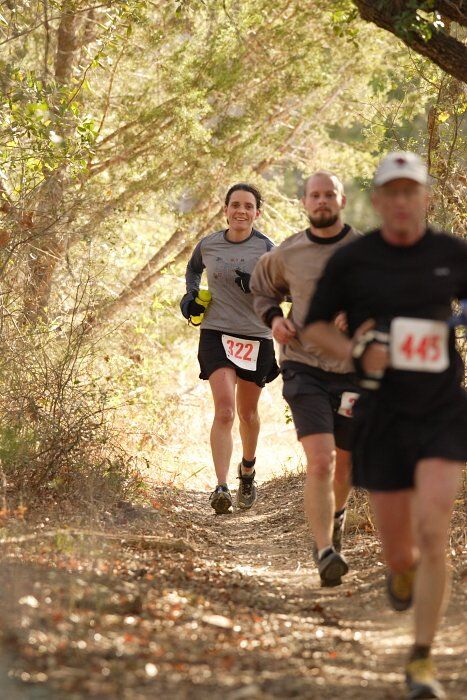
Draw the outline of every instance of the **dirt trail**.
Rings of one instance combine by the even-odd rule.
[[[137,700],[160,698],[174,700],[274,700],[279,698],[385,700],[405,697],[401,669],[410,640],[410,615],[389,612],[384,595],[384,573],[376,538],[362,528],[365,519],[353,517],[345,548],[352,570],[339,589],[321,589],[310,559],[310,541],[301,512],[303,477],[288,476],[263,484],[259,501],[252,511],[216,517],[207,506],[206,493],[159,490],[152,511],[122,514],[120,524],[111,531],[169,536],[168,545],[131,544],[111,540],[70,537],[70,541],[8,547],[1,571],[4,597],[35,596],[33,607],[1,616],[3,625],[14,637],[17,676],[28,672],[33,681],[41,671],[42,688],[56,688],[60,700],[87,698]],[[440,676],[451,700],[467,698],[467,685],[461,678],[465,650],[460,571],[455,574],[452,600],[435,649]]]

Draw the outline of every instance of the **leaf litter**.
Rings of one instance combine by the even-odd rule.
[[[402,668],[411,637],[411,618],[390,612],[384,597],[384,571],[378,542],[371,527],[359,516],[352,517],[344,548],[352,570],[340,588],[322,589],[312,563],[311,545],[301,508],[302,476],[286,476],[260,486],[260,498],[253,510],[220,517],[210,512],[205,493],[158,489],[153,496],[158,508],[134,508],[128,521],[108,522],[100,529],[38,529],[21,537],[3,538],[0,574],[3,645],[14,658],[9,674],[23,684],[50,688],[50,699],[148,700],[158,697],[177,700],[269,700],[289,698],[359,700],[394,700],[403,694]],[[435,649],[440,676],[451,700],[459,700],[467,694],[461,676],[464,648],[461,611],[462,605],[460,543],[451,544],[454,568],[453,597]]]

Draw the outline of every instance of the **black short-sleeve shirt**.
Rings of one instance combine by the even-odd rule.
[[[429,319],[447,322],[452,313],[452,300],[467,298],[467,242],[451,235],[427,229],[423,237],[415,244],[407,247],[391,245],[384,240],[379,230],[375,230],[336,252],[329,261],[317,286],[306,320],[307,324],[320,320],[330,321],[341,309],[346,312],[351,336],[365,320],[372,318],[381,329],[388,330],[392,319],[399,316],[418,319]],[[451,329],[449,339],[449,367],[440,373],[388,369],[381,386],[379,397],[399,410],[413,414],[422,414],[450,402],[454,396],[462,395],[461,383],[463,372],[462,362],[455,348],[454,333]]]

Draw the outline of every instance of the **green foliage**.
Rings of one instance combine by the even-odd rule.
[[[82,239],[82,230],[92,225],[94,237],[99,229],[90,223],[93,212],[100,223],[138,204],[140,197],[177,200],[189,186],[194,198],[208,192],[215,177],[219,193],[235,173],[247,176],[267,159],[282,159],[281,150],[301,121],[301,140],[291,141],[284,154],[289,160],[295,148],[314,150],[317,139],[323,152],[333,148],[321,126],[339,113],[339,122],[350,122],[353,114],[346,107],[352,95],[362,93],[374,70],[383,69],[383,56],[364,58],[359,49],[367,42],[371,30],[357,21],[355,10],[350,2],[332,2],[308,8],[296,3],[272,3],[263,0],[238,4],[229,2],[193,3],[140,2],[112,3],[94,12],[87,3],[72,3],[70,7],[92,17],[92,34],[84,21],[76,30],[76,46],[69,82],[58,85],[54,79],[52,61],[61,15],[57,4],[55,21],[27,32],[21,46],[11,37],[4,75],[4,95],[13,95],[15,110],[6,100],[3,105],[10,116],[6,134],[8,146],[1,157],[10,196],[18,202],[58,170],[65,173],[66,185],[62,200],[69,222],[71,205],[75,241]],[[32,10],[26,2],[6,17],[13,26],[9,37],[27,30],[28,12],[32,25]],[[337,90],[334,107],[314,124],[314,113]],[[339,41],[339,51],[331,51],[332,43]]]
[[[434,0],[427,0],[423,3],[418,0],[410,0],[405,2],[403,11],[397,16],[395,24],[396,33],[402,38],[407,37],[410,33],[414,33],[421,37],[424,41],[429,41],[435,32],[439,31],[445,27],[441,16],[434,8],[435,4]]]
[[[3,146],[0,150],[1,168],[9,183],[9,193],[13,200],[22,198],[46,179],[48,175],[61,167],[69,167],[70,176],[77,178],[84,172],[93,153],[93,147],[97,133],[96,125],[92,117],[84,112],[72,98],[72,91],[51,82],[46,83],[30,71],[6,65],[3,71],[3,102],[0,107],[4,117],[2,124]]]

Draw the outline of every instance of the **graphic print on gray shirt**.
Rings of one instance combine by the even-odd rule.
[[[186,271],[186,281],[187,291],[199,289],[203,270],[206,269],[208,285],[212,298],[201,324],[201,328],[222,331],[233,334],[265,338],[272,338],[271,331],[258,317],[253,308],[252,294],[245,294],[235,282],[236,269],[251,274],[258,259],[274,247],[273,242],[259,231],[253,229],[251,235],[242,242],[231,242],[226,237],[226,229],[211,234],[202,239],[196,246],[188,263]]]

